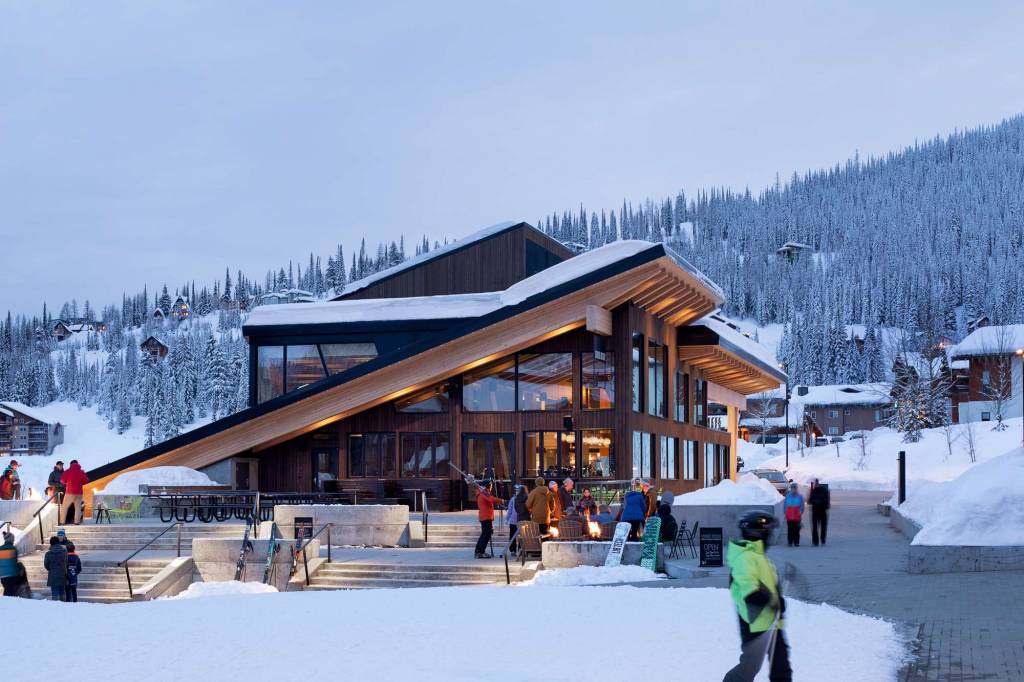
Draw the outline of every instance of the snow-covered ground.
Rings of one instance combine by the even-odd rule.
[[[701,489],[675,497],[673,504],[677,506],[718,504],[719,505],[774,505],[783,498],[770,482],[751,474],[742,472],[734,483],[731,479],[725,479],[715,486]]]
[[[781,444],[766,447],[747,443],[740,447],[739,454],[745,461],[746,469],[769,468],[784,471],[798,483],[806,484],[816,477],[834,489],[894,490],[897,485],[897,453],[903,449],[907,454],[907,475],[909,481],[950,481],[974,466],[970,453],[972,440],[978,464],[993,459],[1019,446],[1021,441],[1021,418],[1006,420],[1007,429],[1000,432],[993,430],[994,422],[978,422],[967,425],[955,425],[950,432],[953,441],[950,455],[945,431],[940,428],[922,430],[922,440],[916,443],[903,443],[903,434],[888,428],[880,428],[866,433],[866,443],[857,439],[795,451],[791,446],[789,459],[790,465],[787,470]],[[751,452],[775,449],[774,456],[764,459],[755,466],[750,465]]]
[[[526,590],[495,587],[286,593],[159,601],[118,605],[73,604],[5,599],[4,621],[18,624],[6,631],[5,648],[14,653],[5,664],[9,679],[33,679],[44,674],[55,645],[38,633],[51,631],[55,623],[74,635],[62,648],[82,679],[233,680],[345,679],[366,682],[405,679],[432,682],[511,678],[519,682],[558,682],[622,679],[639,675],[660,680],[717,681],[737,661],[740,641],[730,594],[724,589],[649,589],[629,587],[535,587]],[[831,607],[788,600],[787,628],[795,679],[817,679],[826,671],[840,670],[843,682],[883,682],[895,679],[907,649],[891,623]],[[523,660],[513,652],[537,652],[536,660]],[[767,680],[766,670],[756,679]]]
[[[275,587],[256,582],[244,582],[232,580],[219,582],[201,582],[193,583],[184,591],[174,596],[161,598],[168,600],[177,600],[240,595],[264,594],[277,593],[278,591]]]
[[[1024,545],[1024,448],[1018,448],[975,466],[950,482],[913,482],[908,486],[907,501],[899,507],[901,512],[921,525],[922,529],[912,541],[917,545]]]
[[[519,586],[572,586],[603,585],[619,583],[648,581],[662,579],[666,577],[651,570],[637,565],[623,565],[615,567],[593,566],[578,566],[571,568],[539,571],[535,578],[527,582],[519,583]]]
[[[65,426],[64,443],[56,447],[51,456],[18,456],[19,472],[24,490],[31,487],[36,495],[41,497],[46,487],[46,481],[56,461],[61,460],[67,465],[73,459],[77,459],[84,469],[88,470],[142,450],[145,442],[145,417],[135,417],[131,428],[122,435],[107,428],[106,420],[98,415],[93,407],[80,408],[73,402],[54,402],[42,407],[33,407],[33,411],[45,415],[48,420],[59,422]],[[6,468],[11,457],[0,457],[0,469]],[[192,424],[186,430],[196,428],[210,420],[206,419]]]

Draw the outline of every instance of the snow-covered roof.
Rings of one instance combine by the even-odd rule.
[[[37,421],[48,423],[53,423],[55,422],[43,413],[18,402],[8,401],[2,401],[0,406],[7,408],[8,410],[12,410]]]
[[[657,246],[649,241],[626,240],[615,242],[563,261],[515,284],[501,292],[494,292],[401,298],[348,300],[314,303],[298,306],[284,304],[259,306],[250,315],[245,327],[311,324],[349,323],[358,322],[473,318],[482,316],[506,306],[515,305],[531,297]],[[704,281],[703,275],[694,271]]]
[[[492,225],[469,235],[463,238],[410,258],[398,264],[349,283],[340,291],[332,289],[328,294],[329,299],[338,296],[350,294],[365,288],[381,280],[395,275],[478,241],[481,241],[522,223],[524,221],[507,221]]]
[[[849,384],[814,386],[791,386],[791,395],[789,407],[789,426],[798,427],[803,423],[805,410],[809,408],[836,405],[884,406],[891,403],[890,390],[886,384],[877,383]],[[748,396],[748,411],[756,411],[756,402],[766,396],[771,399],[783,400],[785,396],[785,386],[773,390]],[[785,416],[769,418],[769,425],[777,427],[784,424]],[[760,425],[761,420],[751,416],[743,418],[753,420],[748,423]],[[798,394],[800,388],[807,388],[806,396]]]
[[[0,407],[0,414],[3,414],[9,417],[13,417],[14,416],[12,412],[4,408]]]
[[[777,253],[782,253],[788,251],[801,250],[814,248],[810,245],[803,243],[791,241],[786,241],[778,250],[777,248]]]
[[[712,314],[697,321],[691,326],[703,326],[714,332],[721,338],[761,363],[777,371],[781,371],[778,366],[778,362],[773,352],[769,349],[736,329],[731,321],[719,314]]]
[[[1024,324],[988,326],[976,329],[958,344],[952,347],[949,352],[950,357],[963,357],[1006,354],[1012,354],[1019,349],[1024,349]]]

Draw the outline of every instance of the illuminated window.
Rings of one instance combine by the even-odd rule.
[[[319,344],[328,372],[333,375],[345,371],[377,357],[377,350],[374,343],[337,343],[333,344]]]
[[[296,390],[321,379],[325,378],[324,367],[316,345],[293,345],[286,348],[286,392]]]
[[[615,474],[614,445],[614,431],[609,429],[582,430],[581,459],[581,477],[585,479],[592,478],[614,478]]]
[[[603,353],[583,352],[581,356],[582,376],[582,405],[584,410],[610,409],[614,407],[615,394],[614,379],[614,353],[610,352]]]
[[[284,390],[284,350],[282,346],[259,346],[257,352],[257,402],[261,403],[274,398],[283,394]]]
[[[576,477],[576,450],[575,433],[555,431],[533,431],[524,433],[526,477],[541,476],[547,478],[559,480],[569,477]]]
[[[572,408],[572,353],[547,353],[545,354],[522,354],[518,356],[518,373],[519,409],[525,411],[567,410]]]

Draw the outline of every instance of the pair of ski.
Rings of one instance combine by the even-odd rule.
[[[239,555],[236,565],[235,581],[244,581],[246,566],[246,555],[254,549],[250,536],[254,523],[251,515],[247,521]],[[279,549],[279,533],[277,524],[272,524],[263,578],[263,584],[269,584],[273,573],[273,560]]]
[[[642,540],[643,542],[640,565],[652,571],[656,570],[657,548],[660,538],[661,518],[653,517],[647,520]],[[625,546],[631,527],[629,523],[619,522],[616,526],[610,549],[605,562],[605,567],[615,567],[620,565]]]

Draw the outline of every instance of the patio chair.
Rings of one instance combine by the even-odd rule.
[[[680,530],[678,535],[681,535],[680,544],[682,547],[684,542],[686,547],[687,545],[695,560],[698,556],[695,543],[696,539],[697,541],[699,526],[699,522],[695,522],[692,528],[688,531],[685,530],[686,523],[684,521],[681,525]]]
[[[559,522],[558,531],[559,529],[558,541],[575,540],[579,540],[583,539],[583,523],[577,519],[564,518]]]
[[[538,524],[532,521],[525,521],[518,524],[519,557],[523,563],[529,554],[540,558],[541,554],[541,536]]]
[[[686,527],[686,522],[685,520],[680,523],[676,534],[672,541],[669,558],[683,558],[689,545],[689,536]]]
[[[617,523],[617,522],[612,521],[610,522],[602,522],[599,524],[601,533],[600,538],[602,540],[613,540]]]

